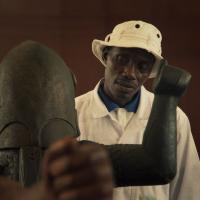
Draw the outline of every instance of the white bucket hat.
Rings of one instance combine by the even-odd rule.
[[[94,55],[100,60],[102,64],[106,67],[106,65],[102,57],[102,51],[104,47],[109,46],[119,47],[132,48],[141,48],[146,50],[151,53],[155,56],[156,60],[149,78],[152,78],[156,76],[159,66],[161,58],[162,60],[161,51],[161,44],[162,36],[160,32],[156,27],[151,24],[141,21],[129,21],[122,23],[115,26],[112,32],[106,36],[105,41],[94,39],[92,43],[92,50]]]

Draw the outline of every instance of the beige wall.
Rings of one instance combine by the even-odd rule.
[[[31,39],[41,42],[54,49],[60,54],[75,73],[78,81],[77,95],[81,94],[93,88],[96,83],[103,75],[103,68],[91,53],[91,41],[95,38],[103,39],[106,33],[110,32],[114,25],[123,21],[133,19],[141,19],[152,23],[159,27],[164,36],[163,43],[163,56],[167,59],[170,64],[181,67],[191,72],[193,76],[192,82],[186,96],[181,100],[181,106],[188,115],[191,121],[194,138],[200,153],[200,127],[199,123],[200,115],[200,91],[199,87],[200,59],[200,22],[199,24],[200,16],[199,8],[200,4],[198,0],[183,1],[179,0],[142,0],[138,1],[130,0],[75,0],[71,1],[67,0],[0,0],[0,60],[4,56],[9,49],[22,41]]]

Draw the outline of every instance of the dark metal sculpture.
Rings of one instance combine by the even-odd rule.
[[[39,166],[43,151],[53,142],[67,135],[77,137],[79,133],[76,121],[76,115],[74,103],[74,79],[72,73],[59,56],[53,51],[38,43],[29,41],[23,43],[9,52],[0,65],[0,170],[0,174],[9,176],[13,179],[18,180],[25,186],[30,185],[38,180],[39,176]],[[156,96],[154,102],[151,114],[144,136],[143,145],[112,145],[104,146],[110,155],[113,166],[116,183],[116,186],[141,185],[163,184],[169,182],[174,176],[176,172],[176,108],[178,100],[185,90],[191,78],[190,74],[180,69],[171,67],[162,62],[159,75],[155,82],[154,91]]]
[[[30,185],[38,179],[40,161],[42,152],[41,149],[47,148],[49,144],[66,135],[79,136],[76,120],[76,115],[74,101],[74,90],[75,85],[72,73],[61,58],[53,51],[35,42],[28,41],[18,46],[9,52],[7,56],[3,60],[0,66],[0,173],[9,176],[13,179],[18,180],[24,185]]]

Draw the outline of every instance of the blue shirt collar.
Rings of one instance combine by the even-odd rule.
[[[110,112],[117,108],[123,108],[121,107],[110,99],[105,93],[103,89],[103,84],[100,84],[100,85],[98,89],[98,93],[101,99],[107,108],[109,112]],[[139,90],[138,92],[129,103],[122,107],[125,109],[129,112],[136,112],[139,104],[140,96],[141,91]]]

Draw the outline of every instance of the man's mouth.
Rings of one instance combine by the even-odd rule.
[[[121,86],[127,88],[135,88],[134,85],[135,87],[135,82],[133,81],[117,80],[116,83]]]

